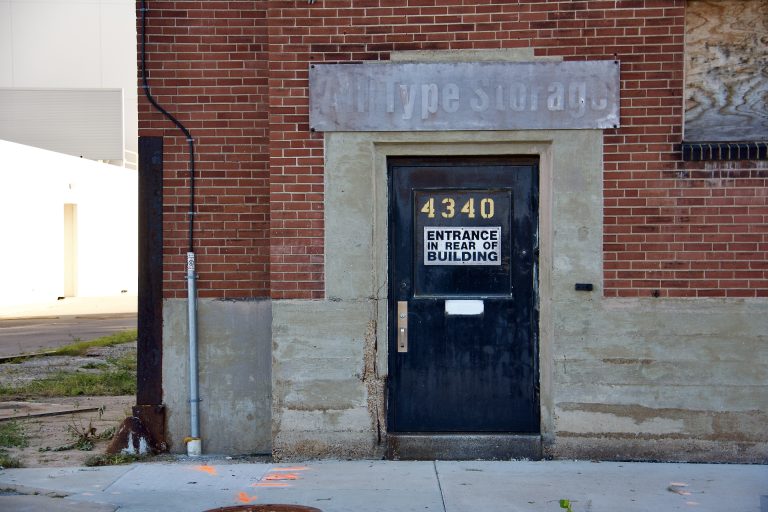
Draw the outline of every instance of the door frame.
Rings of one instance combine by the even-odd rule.
[[[387,270],[389,283],[388,298],[388,337],[387,341],[389,354],[388,362],[391,369],[397,355],[393,350],[396,345],[395,325],[396,321],[393,309],[393,298],[395,294],[392,279],[396,272],[393,266],[393,255],[391,246],[395,230],[393,219],[394,214],[391,194],[398,182],[393,169],[398,166],[417,167],[436,165],[448,167],[457,166],[469,167],[493,164],[507,166],[524,166],[533,168],[531,207],[535,215],[536,224],[533,229],[531,244],[534,253],[531,271],[531,318],[530,341],[533,354],[533,395],[532,400],[536,409],[535,416],[539,425],[535,435],[539,435],[541,428],[540,412],[539,355],[538,267],[539,263],[537,243],[539,226],[539,160],[538,156],[522,155],[490,155],[416,156],[391,156],[387,156],[388,238]],[[394,403],[395,398],[392,384],[394,376],[390,371],[386,393],[388,404]],[[390,431],[394,424],[393,407],[387,407],[387,430],[393,433],[405,431]],[[473,435],[500,434],[492,430],[472,432]],[[511,431],[502,433],[513,435],[524,434]],[[437,435],[451,435],[449,431]],[[439,183],[434,185],[437,190],[441,188]],[[418,236],[414,231],[412,237]],[[532,435],[525,431],[524,435]]]
[[[364,315],[354,333],[355,344],[365,362],[365,379],[360,381],[368,427],[356,423],[360,429],[370,429],[374,456],[384,454],[377,451],[387,443],[385,394],[388,362],[388,307],[388,231],[387,156],[525,155],[539,157],[539,370],[541,438],[545,453],[555,440],[555,368],[562,369],[564,345],[555,350],[555,313],[561,322],[574,307],[589,308],[598,301],[584,295],[574,296],[573,280],[596,283],[596,294],[602,289],[602,193],[602,157],[603,135],[602,130],[517,130],[480,132],[460,131],[426,132],[328,132],[324,134],[325,160],[324,189],[325,199],[324,228],[325,302],[312,304],[314,309],[326,304],[335,314]],[[560,325],[557,336],[562,344],[569,335]],[[557,402],[568,401],[570,396],[558,390]],[[568,265],[572,271],[555,273],[553,269]],[[558,265],[554,262],[553,249],[556,241],[558,249]],[[557,234],[553,228],[553,219],[557,219]]]
[[[543,441],[554,438],[554,406],[552,393],[554,364],[552,357],[552,241],[553,172],[555,165],[567,167],[568,155],[555,150],[559,147],[587,148],[593,154],[600,155],[596,148],[602,148],[602,133],[595,130],[520,130],[514,131],[480,132],[453,131],[445,132],[330,132],[324,133],[326,161],[325,186],[325,293],[327,300],[351,310],[363,301],[371,300],[373,331],[376,341],[374,354],[364,354],[375,361],[377,386],[368,386],[369,415],[378,439],[386,440],[388,353],[388,243],[389,239],[387,161],[388,157],[437,156],[443,157],[482,156],[515,156],[539,158],[539,320],[538,324],[540,434]],[[350,240],[360,241],[351,245]]]

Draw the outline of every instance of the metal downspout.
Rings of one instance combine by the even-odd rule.
[[[199,430],[199,404],[198,365],[197,309],[196,294],[195,253],[191,251],[187,253],[188,315],[189,350],[189,365],[190,373],[189,378],[190,432],[190,436],[187,440],[187,455],[192,456],[202,455],[202,443]]]

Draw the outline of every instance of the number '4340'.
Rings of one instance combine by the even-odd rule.
[[[429,197],[423,205],[420,211],[428,216],[428,218],[435,218],[438,214],[444,218],[449,219],[456,216],[458,206],[453,198],[448,197],[441,199],[437,205],[434,197]],[[463,214],[468,218],[472,219],[479,213],[480,217],[487,219],[493,218],[494,214],[494,200],[491,198],[483,198],[476,201],[475,198],[469,198],[458,210],[458,214]]]

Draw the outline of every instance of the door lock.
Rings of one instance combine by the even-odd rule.
[[[397,304],[397,352],[408,352],[408,301],[398,301]]]

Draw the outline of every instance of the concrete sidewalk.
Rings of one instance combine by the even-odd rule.
[[[457,462],[445,461],[404,462],[400,461],[315,461],[302,464],[252,464],[203,458],[166,463],[148,463],[98,468],[62,468],[8,469],[0,472],[0,487],[58,496],[0,496],[0,510],[151,511],[202,511],[218,507],[272,503],[295,504],[316,507],[324,512],[403,511],[470,512],[562,511],[558,500],[570,499],[573,512],[632,512],[689,510],[700,512],[766,512],[768,508],[768,466],[691,464],[627,463],[568,461]]]

